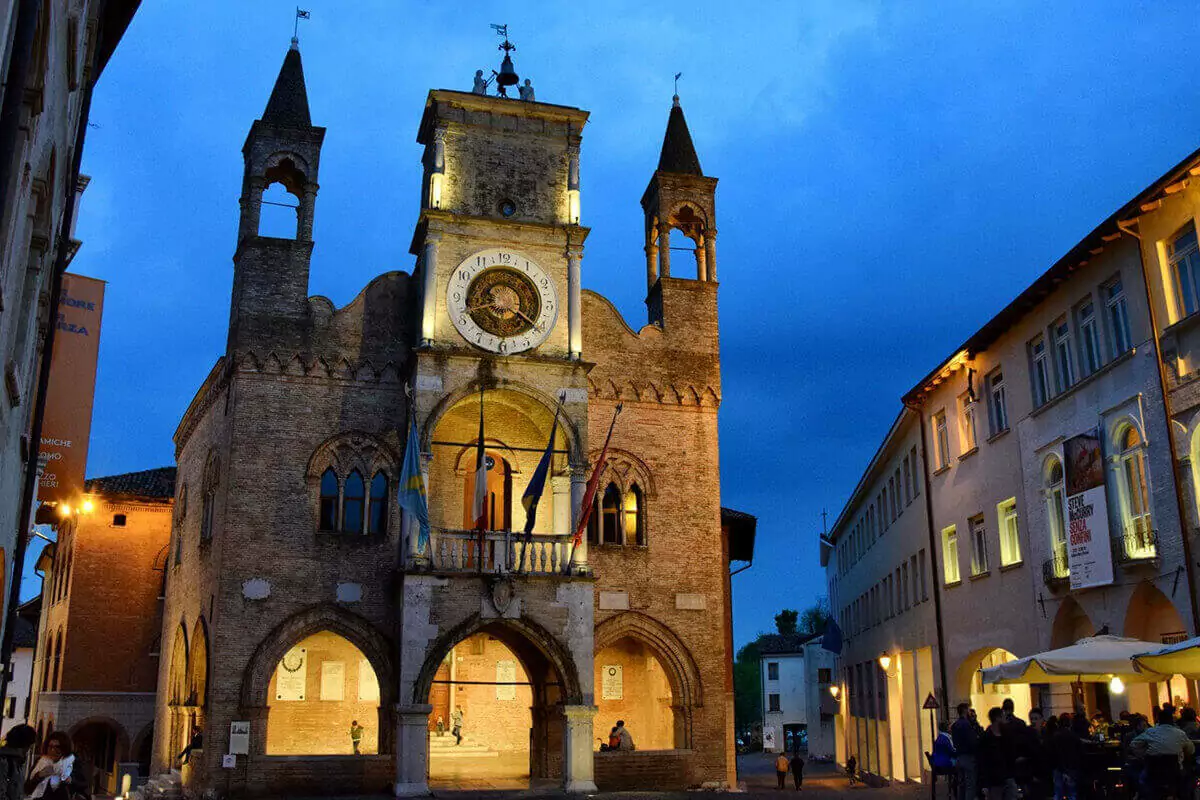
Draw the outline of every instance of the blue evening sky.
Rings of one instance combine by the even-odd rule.
[[[313,120],[328,128],[322,159],[310,290],[344,305],[381,271],[413,268],[407,251],[419,199],[420,151],[414,139],[428,88],[469,89],[474,70],[499,65],[492,22],[509,22],[518,72],[532,78],[539,100],[588,108],[582,166],[584,223],[593,227],[584,262],[584,285],[610,297],[636,327],[646,320],[640,198],[657,160],[676,71],[683,71],[680,94],[705,173],[717,177],[723,384],[721,419],[722,503],[759,516],[756,564],[735,579],[735,638],[739,645],[770,626],[778,608],[806,606],[825,591],[816,548],[823,507],[834,518],[899,407],[899,396],[1106,215],[1200,144],[1200,101],[1189,47],[1200,23],[1194,3],[1012,0],[978,3],[819,0],[742,3],[484,3],[382,0],[304,0],[312,14],[300,34]],[[144,2],[96,90],[83,170],[92,176],[76,231],[84,243],[72,269],[109,281],[88,474],[105,475],[174,463],[172,437],[180,416],[225,344],[245,133],[263,108],[291,37],[294,0],[212,0],[206,3]]]

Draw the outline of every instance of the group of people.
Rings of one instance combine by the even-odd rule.
[[[618,720],[611,730],[607,742],[601,741],[600,752],[619,751],[633,751],[635,747],[632,736],[626,728],[624,720]]]
[[[989,800],[1016,800],[1018,795],[1029,800],[1085,800],[1098,794],[1108,782],[1117,782],[1137,791],[1139,798],[1155,798],[1167,793],[1190,798],[1192,793],[1181,794],[1181,788],[1195,779],[1196,739],[1200,739],[1200,727],[1195,710],[1186,707],[1178,713],[1169,703],[1157,710],[1153,727],[1145,716],[1122,711],[1116,724],[1099,712],[1090,718],[1082,711],[1046,716],[1041,708],[1030,709],[1027,722],[1015,714],[1012,699],[1006,699],[1002,706],[989,709],[986,728],[968,703],[959,703],[954,724],[942,723],[929,760],[936,774],[957,779],[957,800],[973,800],[984,795]]]
[[[83,765],[76,757],[71,738],[67,733],[60,731],[51,732],[42,743],[40,754],[30,769],[28,754],[37,742],[37,732],[28,724],[20,724],[11,728],[0,747],[0,800],[21,800],[25,797],[44,800],[82,800],[92,795]]]
[[[787,774],[791,772],[795,790],[801,790],[803,781],[803,771],[805,763],[797,751],[789,758],[786,753],[781,752],[777,758],[775,764],[777,776],[777,788],[781,790],[785,789]]]
[[[464,714],[461,707],[456,707],[451,716],[450,732],[455,738],[455,746],[461,745],[463,737],[464,719]],[[443,717],[440,713],[436,718],[435,724],[436,732],[439,737],[444,736],[446,729],[446,724]]]

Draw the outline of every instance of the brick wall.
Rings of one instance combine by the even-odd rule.
[[[594,759],[595,781],[599,790],[604,792],[627,791],[668,791],[698,785],[694,753],[690,751],[634,751],[632,752],[596,753]]]

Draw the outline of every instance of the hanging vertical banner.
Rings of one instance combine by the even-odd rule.
[[[105,282],[65,272],[59,302],[54,321],[55,331],[43,426],[39,450],[39,465],[43,468],[38,491],[38,500],[74,504],[83,492],[94,397]]]
[[[1088,432],[1065,440],[1063,447],[1065,474],[1065,517],[1067,521],[1067,552],[1070,575],[1070,589],[1075,590],[1113,583],[1113,568],[1104,477],[1104,463],[1099,433],[1096,428]]]

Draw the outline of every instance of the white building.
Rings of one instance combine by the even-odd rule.
[[[760,667],[762,692],[763,746],[765,752],[790,752],[805,750],[814,755],[832,755],[834,751],[834,713],[837,705],[829,693],[836,657],[821,647],[820,636],[799,634],[790,636],[776,635],[765,637],[760,646]]]
[[[28,721],[30,708],[34,653],[37,640],[37,627],[41,606],[41,595],[19,606],[14,630],[12,667],[13,673],[6,696],[0,724],[0,739],[7,735],[12,728]]]

